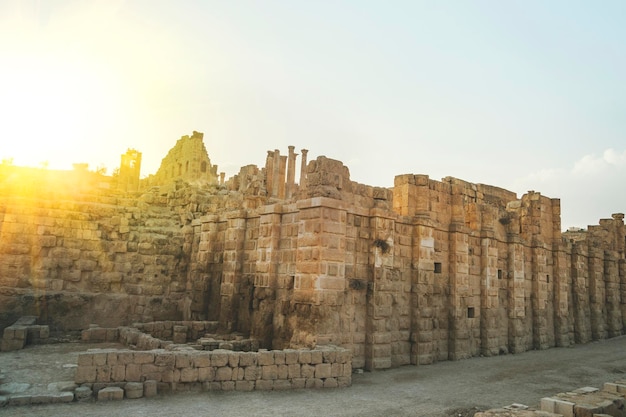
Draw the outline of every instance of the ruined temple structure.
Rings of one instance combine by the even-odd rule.
[[[151,184],[160,185],[180,180],[190,183],[199,184],[205,183],[212,184],[216,184],[218,179],[217,172],[217,165],[212,165],[205,147],[203,140],[203,133],[193,131],[191,136],[183,135],[163,159],[159,169],[155,175],[147,180],[146,182]]]
[[[14,191],[4,169],[0,194],[0,329],[24,315],[35,316],[53,332],[85,329],[92,323],[109,327],[162,320],[216,320],[218,332],[243,334],[271,350],[334,344],[352,350],[352,366],[369,370],[563,346],[623,335],[626,322],[626,271],[624,214],[616,214],[581,232],[561,233],[560,201],[531,191],[521,196],[500,188],[447,177],[440,181],[414,174],[397,176],[391,188],[372,187],[351,181],[348,168],[339,161],[322,156],[307,162],[307,150],[297,155],[291,146],[285,156],[278,150],[268,152],[264,168],[248,164],[230,179],[218,178],[216,167],[210,163],[200,133],[182,137],[164,159],[158,173],[141,183],[138,192],[70,190],[63,197],[44,190],[24,196]],[[300,155],[299,182],[295,180]]]

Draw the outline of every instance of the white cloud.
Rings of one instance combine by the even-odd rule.
[[[524,192],[528,190],[536,190],[549,197],[561,199],[562,229],[572,226],[584,227],[591,224],[597,224],[600,218],[608,218],[613,213],[626,211],[626,194],[624,184],[626,177],[626,150],[620,152],[610,148],[599,154],[589,154],[583,156],[568,168],[545,168],[531,173],[514,181],[513,190]]]
[[[613,149],[607,149],[602,154],[602,156],[598,156],[594,154],[586,155],[574,164],[574,168],[572,170],[572,174],[579,175],[593,175],[605,172],[612,167],[623,168],[626,164],[626,151],[621,153],[616,151]]]

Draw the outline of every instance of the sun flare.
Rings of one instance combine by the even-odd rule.
[[[80,162],[81,155],[89,145],[88,133],[96,119],[111,113],[115,99],[113,90],[108,88],[105,78],[80,65],[60,62],[38,60],[3,70],[2,83],[3,93],[0,97],[0,110],[4,116],[2,131],[5,138],[1,156],[5,158],[16,157],[15,164],[36,166],[46,162],[59,168],[69,168],[73,162]]]

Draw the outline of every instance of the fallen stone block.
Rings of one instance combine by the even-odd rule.
[[[603,387],[603,391],[614,393],[625,394],[626,392],[626,383],[620,383],[618,382],[612,383],[606,382]]]
[[[124,395],[124,389],[117,387],[108,387],[102,389],[98,391],[98,401],[121,400],[123,399]]]
[[[603,410],[601,406],[590,404],[576,404],[574,407],[574,415],[577,417],[592,417],[596,414],[599,414],[603,412]]]
[[[591,393],[599,391],[599,389],[594,387],[590,387],[588,386],[586,387],[582,387],[573,391],[575,393],[580,394],[584,394]]]
[[[48,390],[51,391],[59,391],[64,392],[62,391],[70,392],[68,391],[73,391],[79,386],[73,381],[59,381],[61,382],[56,382],[48,384]]]
[[[28,383],[22,383],[13,382],[0,385],[0,395],[20,394],[29,389],[31,385]]]
[[[4,396],[0,396],[0,407],[3,407],[7,405],[8,403],[8,397]]]
[[[1,342],[0,349],[0,350],[5,352],[18,350],[23,349],[26,340],[10,339],[3,338]]]
[[[14,324],[14,326],[28,326],[33,325],[37,322],[37,317],[35,316],[21,316]]]
[[[560,414],[564,417],[574,417],[574,405],[576,405],[572,402],[567,401],[563,400],[556,400],[555,403],[554,411],[556,414]]]
[[[32,395],[31,402],[31,404],[48,404],[53,402],[53,396],[49,394],[35,394],[37,395]]]
[[[144,394],[144,384],[140,382],[127,382],[124,388],[126,398],[131,399],[133,399],[142,398]]]
[[[53,404],[54,403],[69,403],[73,401],[74,399],[74,394],[71,392],[62,392],[60,393],[51,395]]]
[[[93,393],[91,388],[87,386],[80,386],[74,390],[74,394],[76,399],[78,402],[82,402],[90,400],[92,397],[92,393]]]
[[[14,394],[16,395],[11,395],[9,398],[9,405],[13,406],[17,406],[28,405],[31,403],[32,397],[31,395],[23,394]]]

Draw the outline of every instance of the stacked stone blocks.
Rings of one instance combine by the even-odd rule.
[[[218,349],[210,352],[193,350],[169,351],[161,349],[146,351],[116,350],[93,350],[79,354],[75,382],[79,384],[92,383],[112,384],[150,381],[156,381],[162,391],[200,390],[272,390],[310,388],[326,388],[345,387],[351,385],[352,366],[350,350],[328,346],[320,349],[246,352],[237,352]]]

